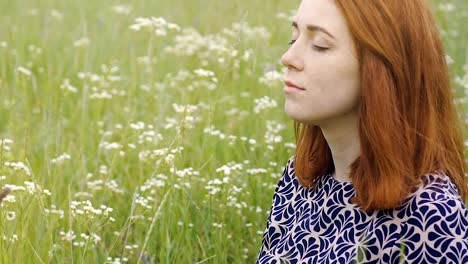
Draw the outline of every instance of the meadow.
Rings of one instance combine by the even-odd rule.
[[[294,154],[295,143],[293,123],[283,111],[283,68],[279,60],[290,39],[290,17],[300,1],[258,0],[211,1],[207,0],[110,1],[6,0],[0,2],[0,188],[10,188],[0,207],[0,263],[253,263],[259,250],[274,190],[288,159]],[[463,0],[432,1],[445,45],[455,101],[463,121],[466,135],[468,102],[468,3]]]

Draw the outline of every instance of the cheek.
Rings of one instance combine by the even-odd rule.
[[[306,73],[307,79],[307,90],[303,96],[286,98],[285,105],[285,110],[288,115],[294,119],[301,122],[306,122],[319,124],[319,120],[326,120],[353,111],[358,105],[361,92],[360,87],[359,72],[357,64],[352,61],[329,60],[315,63],[310,65]]]
[[[329,110],[332,112],[343,113],[355,108],[361,94],[359,73],[357,65],[350,63],[342,63],[338,64],[330,65],[328,69],[321,72],[321,75],[317,75],[318,95],[316,95],[318,100],[322,101],[321,104],[325,107],[330,106]]]
[[[350,53],[343,52],[328,56],[323,56],[314,60],[310,59],[306,72],[307,84],[311,91],[318,94],[317,96],[323,96],[325,100],[328,96],[332,98],[337,96],[355,94],[359,92],[360,82],[360,77],[358,63],[355,58],[354,59]]]
[[[312,86],[316,85],[319,87],[324,86],[328,86],[342,82],[355,82],[359,77],[359,72],[358,63],[351,53],[347,52],[337,52],[336,54],[326,55],[325,54],[318,57],[319,55],[314,56],[314,58],[309,58],[306,67],[307,82]]]

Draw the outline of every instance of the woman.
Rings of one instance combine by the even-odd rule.
[[[297,150],[294,156],[289,160],[273,196],[273,203],[256,263],[398,263],[402,260],[409,263],[468,263],[468,212],[464,203],[467,197],[467,186],[464,179],[465,165],[460,124],[453,102],[443,48],[434,20],[424,0],[302,0],[293,22],[291,46],[281,59],[287,70],[285,77],[285,111],[296,123]]]

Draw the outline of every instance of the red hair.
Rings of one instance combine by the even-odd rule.
[[[438,170],[446,174],[455,184],[462,199],[466,201],[467,185],[465,181],[465,164],[461,121],[452,97],[448,69],[446,64],[444,50],[436,24],[429,8],[423,0],[402,1],[398,0],[336,0],[337,5],[345,17],[355,44],[359,63],[362,95],[360,99],[359,112],[360,117],[359,132],[361,147],[360,157],[350,165],[350,177],[357,193],[352,202],[361,206],[362,210],[389,209],[399,206],[409,194],[415,190],[421,176]],[[295,167],[296,174],[303,186],[310,187],[316,178],[334,171],[333,157],[319,126],[295,123],[296,140]]]

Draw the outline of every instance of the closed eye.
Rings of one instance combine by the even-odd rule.
[[[329,48],[313,45],[312,45],[312,48],[317,51],[320,52],[324,52],[329,49]],[[294,39],[292,40],[287,44],[290,46],[295,43],[296,40]]]
[[[329,48],[317,46],[316,45],[312,45],[312,48],[317,51],[319,52],[323,52],[329,49]]]

